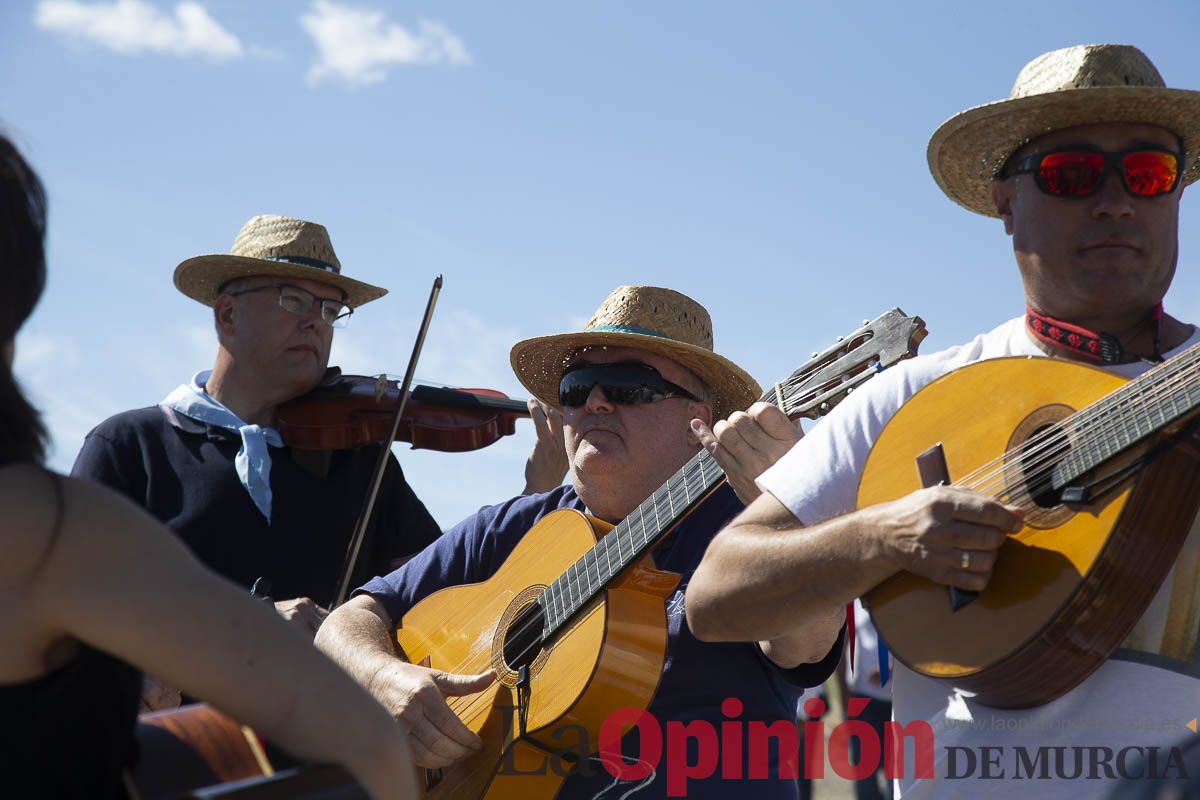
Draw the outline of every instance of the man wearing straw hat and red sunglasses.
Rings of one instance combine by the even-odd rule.
[[[1045,356],[1074,360],[1132,377],[1200,342],[1198,332],[1161,309],[1176,267],[1178,214],[1183,186],[1200,177],[1200,92],[1168,89],[1147,56],[1129,45],[1091,45],[1055,51],[1035,59],[1020,72],[1009,99],[973,108],[948,120],[932,135],[927,158],[937,183],[951,199],[973,212],[1001,219],[1013,245],[1024,289],[1026,313],[964,345],[898,365],[850,398],[758,480],[763,495],[713,542],[687,596],[689,619],[700,636],[714,640],[795,637],[795,626],[852,600],[901,570],[971,592],[986,588],[1007,533],[1022,530],[1021,510],[959,487],[930,487],[889,503],[854,510],[859,479],[872,444],[903,402],[936,378],[968,363],[1004,356]],[[892,682],[894,716],[897,723],[929,722],[934,736],[933,775],[915,776],[910,743],[895,785],[905,797],[1000,797],[1025,784],[1035,797],[1095,797],[1115,775],[1161,776],[1187,720],[1200,713],[1200,589],[1200,523],[1192,531],[1157,596],[1120,649],[1076,688],[1044,705],[1020,710],[994,709],[896,663]],[[1149,760],[1139,766],[1130,749]]]
[[[804,687],[820,684],[831,673],[840,652],[836,625],[827,637],[787,650],[765,650],[754,644],[708,645],[693,638],[684,620],[683,589],[714,532],[759,492],[752,480],[798,439],[798,429],[774,406],[755,402],[761,389],[743,369],[713,351],[710,316],[702,306],[676,291],[648,286],[621,286],[609,295],[583,331],[528,339],[515,345],[510,358],[520,380],[535,397],[562,410],[572,484],[482,509],[390,575],[372,580],[328,618],[316,642],[410,728],[416,761],[424,767],[443,767],[460,761],[481,745],[478,738],[449,708],[445,697],[483,692],[496,678],[492,671],[467,676],[408,664],[394,656],[393,628],[415,604],[441,588],[483,581],[492,576],[536,521],[558,509],[577,509],[616,524],[707,445],[730,478],[652,552],[657,568],[681,574],[681,583],[666,607],[668,639],[665,667],[649,711],[661,726],[698,721],[721,727],[723,700],[735,697],[742,705],[739,721],[794,722],[795,702]],[[781,777],[776,750],[772,753],[768,779],[737,785],[715,768],[706,778],[687,781],[688,797],[795,798],[795,776]],[[569,777],[558,798],[591,798],[614,787],[614,777],[590,759]],[[638,788],[638,797],[665,797],[669,764],[643,783],[622,784],[618,792]],[[742,760],[728,766],[743,774]],[[626,740],[628,755],[639,752]]]

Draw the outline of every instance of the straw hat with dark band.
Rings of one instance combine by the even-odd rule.
[[[1031,61],[1019,73],[1009,98],[967,110],[944,122],[932,136],[927,152],[928,164],[937,183],[950,198],[967,209],[988,216],[998,216],[990,196],[990,182],[1007,159],[1028,141],[1047,133],[1081,125],[1123,122],[1157,125],[1181,137],[1186,159],[1183,186],[1200,178],[1200,91],[1169,89],[1150,60],[1137,48],[1127,45],[1100,44],[1077,46],[1047,53]]]
[[[387,290],[343,276],[326,228],[318,224],[285,216],[261,215],[250,219],[238,233],[229,254],[202,255],[185,260],[175,270],[174,281],[177,288],[186,295],[208,306],[214,304],[222,286],[237,278],[251,276],[271,276],[319,281],[343,290],[345,305],[355,308],[385,295]]]
[[[713,352],[712,324],[708,312],[691,298],[670,289],[645,286],[619,286],[605,300],[581,332],[555,334],[523,340],[511,348],[510,361],[517,376],[528,391],[543,402],[559,408],[558,389],[563,372],[573,355],[583,347],[604,346],[635,348],[664,356],[678,363],[699,377],[709,391],[715,420],[724,419],[737,410],[744,410],[761,396],[761,389],[751,376],[731,361]]]

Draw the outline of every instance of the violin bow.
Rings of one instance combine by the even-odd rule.
[[[388,437],[384,440],[370,486],[348,547],[330,610],[338,607],[345,601],[360,552],[361,547],[394,442],[397,435],[416,367],[431,320],[434,308],[443,283],[443,278],[439,273],[434,280],[423,318],[400,390],[399,398]]]

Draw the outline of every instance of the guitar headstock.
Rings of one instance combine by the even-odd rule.
[[[919,316],[907,316],[899,308],[894,308],[839,339],[823,351],[815,352],[810,360],[765,394],[763,400],[780,405],[790,418],[807,417],[813,420],[827,413],[848,394],[882,370],[904,359],[914,356],[927,333],[924,321]]]

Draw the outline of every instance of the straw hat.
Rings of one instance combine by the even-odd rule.
[[[260,215],[249,220],[237,234],[229,254],[203,255],[187,259],[177,266],[173,277],[176,287],[187,296],[209,306],[214,304],[221,287],[231,280],[242,277],[263,275],[319,281],[337,287],[345,293],[345,305],[355,308],[385,295],[387,290],[343,276],[327,231],[322,225],[290,217],[274,215]]]
[[[607,346],[635,348],[667,357],[696,374],[709,390],[715,420],[724,419],[735,411],[745,409],[761,396],[761,389],[751,376],[732,362],[714,352],[711,319],[705,308],[680,292],[658,287],[625,285],[617,287],[604,301],[582,331],[537,337],[518,342],[511,350],[510,361],[517,376],[527,390],[543,402],[559,408],[558,388],[564,370],[572,356],[581,348],[589,346]]]
[[[1182,180],[1184,186],[1200,178],[1200,92],[1167,88],[1157,69],[1139,49],[1128,45],[1100,44],[1076,46],[1047,53],[1028,63],[1018,75],[1008,99],[971,108],[945,121],[932,136],[927,151],[928,165],[939,186],[953,200],[967,209],[988,216],[997,216],[990,194],[990,183],[1008,157],[1031,139],[1051,132],[1080,125],[1121,122],[1153,124],[1173,132],[1182,139],[1187,164]]]

